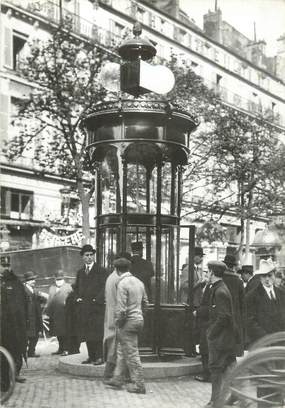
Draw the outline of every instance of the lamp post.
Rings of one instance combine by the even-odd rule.
[[[62,213],[63,219],[65,223],[69,224],[69,214],[71,198],[71,191],[70,187],[65,187],[60,190],[60,191],[62,202]]]

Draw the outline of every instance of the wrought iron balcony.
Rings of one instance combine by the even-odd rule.
[[[89,40],[91,40],[105,47],[115,47],[122,42],[122,37],[111,31],[107,30],[91,21],[84,19],[79,15],[68,10],[60,5],[60,2],[50,1],[41,2],[43,1],[15,0],[7,0],[2,2],[7,6],[13,5],[22,10],[31,13],[36,16],[44,17],[46,21],[58,24],[67,22],[71,25],[73,33],[81,36]]]

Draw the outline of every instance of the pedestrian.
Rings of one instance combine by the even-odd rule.
[[[257,287],[247,293],[246,297],[247,307],[247,332],[249,339],[249,343],[251,344],[265,335],[285,330],[285,295],[284,290],[275,285],[275,266],[271,260],[261,260],[260,262],[259,269],[254,273],[260,277],[260,281]]]
[[[113,272],[109,275],[106,281],[105,292],[105,300],[106,304],[105,308],[104,331],[104,335],[103,344],[105,364],[104,377],[104,381],[111,379],[116,365],[117,353],[117,330],[115,322],[115,314],[117,299],[117,284],[120,278],[117,272],[116,268],[114,268]],[[123,252],[118,255],[115,259],[125,258],[131,261],[131,255],[127,252]]]
[[[1,276],[1,345],[9,351],[15,363],[16,371],[16,382],[22,383],[26,381],[25,377],[20,376],[20,372],[23,362],[23,357],[26,361],[27,347],[27,308],[28,302],[25,289],[23,284],[20,280],[14,273],[11,268],[9,256],[1,256],[1,264],[0,268]],[[8,390],[10,381],[9,376],[9,367],[5,358],[1,358],[1,390],[4,392]]]
[[[133,254],[131,261],[132,261],[131,268],[130,272],[136,277],[141,280],[144,284],[147,295],[150,302],[152,301],[151,284],[151,280],[154,275],[154,271],[153,267],[152,262],[143,258],[143,243],[140,241],[131,243],[132,254]]]
[[[275,285],[280,288],[284,290],[285,290],[285,280],[284,275],[282,271],[283,270],[277,270],[275,274]]]
[[[80,341],[78,335],[78,326],[76,310],[76,299],[74,289],[74,284],[71,284],[72,292],[71,290],[66,298],[65,307],[65,312],[66,326],[68,354],[71,355],[80,353]]]
[[[193,303],[199,304],[202,296],[203,290],[204,285],[205,286],[206,282],[202,266],[204,254],[202,247],[194,247],[194,271],[193,286],[194,292],[193,297],[194,295]],[[189,304],[189,264],[185,263],[182,268],[180,280],[180,302]]]
[[[193,317],[193,311],[189,307],[190,302],[189,285],[189,264],[187,263],[183,265],[182,270],[180,281],[180,301],[186,305],[185,322],[185,343],[184,347],[185,355],[191,357],[195,357],[197,354],[196,350],[196,346],[199,342],[199,338],[200,336],[195,315]],[[202,247],[194,247],[194,266],[193,289],[193,306],[195,310],[199,307],[204,289],[206,284],[205,274],[202,267],[204,254]]]
[[[82,247],[81,254],[84,264],[83,268],[78,271],[74,287],[76,303],[78,328],[78,334],[80,341],[85,341],[87,346],[88,358],[81,363],[99,365],[103,364],[103,345],[105,301],[105,283],[107,278],[107,274],[106,270],[95,263],[95,251],[91,245],[87,244]]]
[[[26,293],[27,301],[27,336],[28,340],[27,349],[27,355],[31,358],[39,357],[40,355],[35,352],[36,346],[37,345],[40,333],[43,331],[42,307],[46,302],[46,297],[39,291],[35,288],[37,275],[35,275],[33,271],[28,271],[24,273],[24,285]]]
[[[50,324],[50,334],[57,337],[58,343],[58,350],[51,354],[66,356],[68,353],[68,338],[67,334],[66,311],[66,300],[69,294],[72,290],[71,285],[65,281],[64,274],[62,270],[58,270],[54,277],[54,282],[49,289],[49,296],[45,313],[49,316]]]
[[[207,332],[207,338],[209,353],[209,369],[211,374],[212,392],[210,401],[205,407],[221,408],[218,404],[223,378],[227,369],[234,363],[236,356],[236,340],[237,332],[234,317],[234,313],[231,294],[223,280],[223,276],[227,268],[223,262],[215,261],[210,261],[208,265],[210,276],[210,282],[212,285],[210,294],[209,309],[209,326]]]
[[[143,315],[143,310],[146,306],[148,302],[145,288],[142,282],[130,273],[131,263],[127,258],[119,258],[114,261],[114,265],[120,278],[117,285],[117,299],[115,320],[117,329],[118,340],[116,365],[113,378],[105,383],[115,388],[120,388],[124,385],[126,368],[127,367],[129,371],[131,382],[127,387],[127,392],[142,394],[146,393],[144,382],[143,371],[139,354],[138,345],[138,335],[142,331],[144,322]]]
[[[209,363],[208,365],[209,355],[207,340],[207,332],[209,324],[209,307],[211,288],[211,284],[208,282],[204,288],[203,293],[200,304],[193,313],[196,318],[199,335],[199,350],[201,357],[202,364],[203,370],[202,375],[198,375],[194,377],[196,381],[203,382],[211,382],[210,376]]]
[[[242,265],[241,269],[238,270],[238,274],[239,273],[244,287],[245,293],[245,294],[249,292],[251,290],[255,288],[258,284],[260,280],[259,279],[259,275],[254,275],[253,272],[253,266],[251,265]]]
[[[244,346],[245,339],[244,339],[246,320],[246,310],[245,293],[244,289],[243,284],[237,272],[238,268],[238,263],[234,255],[227,254],[225,257],[223,262],[226,264],[227,268],[223,276],[223,280],[227,286],[231,294],[233,305],[234,314],[236,326],[238,330],[238,337],[239,341],[236,341],[236,355],[241,357],[244,353],[245,344]]]

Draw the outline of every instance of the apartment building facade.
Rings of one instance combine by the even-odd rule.
[[[169,59],[173,52],[178,56],[178,63],[184,63],[202,77],[208,87],[218,92],[224,103],[253,115],[263,115],[270,118],[280,129],[285,127],[285,73],[283,68],[285,59],[285,36],[279,38],[279,53],[274,60],[267,59],[263,53],[264,43],[259,41],[251,41],[226,24],[228,34],[224,39],[219,32],[225,32],[221,11],[208,12],[204,17],[204,31],[200,28],[184,13],[180,10],[178,2],[174,2],[176,7],[173,13],[157,8],[159,1],[154,6],[152,1],[118,0],[61,0],[55,1],[3,0],[1,6],[1,26],[0,89],[1,97],[0,120],[1,140],[9,138],[16,102],[30,91],[30,84],[17,75],[17,65],[26,43],[31,37],[45,38],[51,27],[58,25],[62,19],[68,17],[72,23],[74,35],[83,40],[92,42],[108,51],[108,47],[119,45],[131,32],[134,20],[141,21],[144,35],[157,47],[157,61]],[[70,243],[81,243],[79,231],[81,222],[77,196],[69,194],[68,188],[72,186],[71,180],[61,178],[54,174],[44,173],[35,167],[31,153],[16,162],[12,163],[1,157],[1,220],[2,250],[23,248]],[[224,225],[228,227],[229,241],[233,242],[237,239],[238,223],[233,216],[227,215],[222,220]],[[253,240],[256,229],[262,229],[265,223],[261,220],[252,223],[251,240]],[[94,213],[91,205],[90,212],[91,227]],[[49,228],[58,225],[58,230],[53,233]]]

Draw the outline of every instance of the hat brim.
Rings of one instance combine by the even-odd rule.
[[[267,274],[272,272],[276,270],[276,269],[274,266],[273,268],[265,272],[264,271],[256,270],[254,274],[254,275],[258,275],[262,276],[263,275],[267,275]]]
[[[28,281],[36,279],[38,276],[39,275],[35,275],[33,276],[28,278],[24,278],[25,282],[29,282]]]

